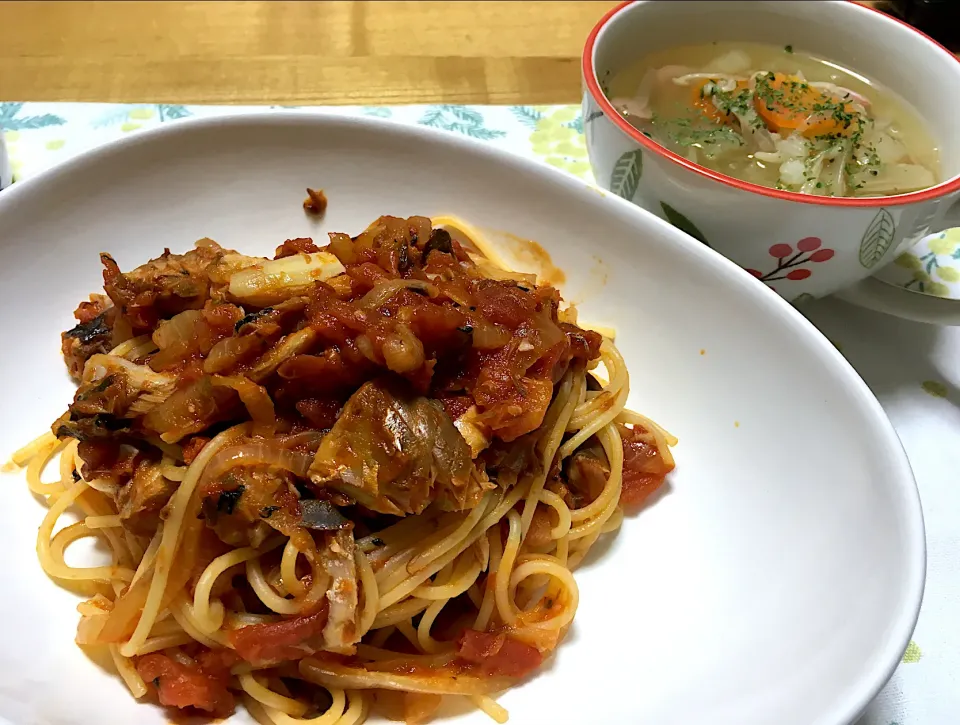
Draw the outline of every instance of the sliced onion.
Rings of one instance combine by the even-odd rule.
[[[317,338],[317,334],[311,327],[305,327],[286,336],[271,349],[265,353],[246,373],[246,377],[256,381],[263,380],[273,373],[284,361],[296,355],[304,353],[314,344]]]
[[[236,391],[255,424],[258,433],[262,435],[271,435],[276,427],[276,417],[273,402],[265,388],[242,376],[213,376],[212,381],[215,386],[229,387]]]
[[[217,480],[229,469],[240,466],[266,465],[288,471],[300,478],[305,478],[313,459],[313,455],[300,453],[286,449],[274,444],[260,443],[248,443],[226,448],[217,453],[208,463],[203,476],[205,481]]]
[[[186,343],[193,339],[195,326],[203,317],[199,310],[186,310],[167,320],[161,322],[152,335],[153,342],[162,350],[179,342]]]
[[[696,72],[686,74],[672,78],[672,82],[676,85],[681,86],[689,86],[700,81],[713,82],[719,86],[723,90],[733,90],[736,86],[736,82],[748,80],[745,76],[728,73],[706,72]]]
[[[376,309],[384,305],[398,290],[407,288],[421,291],[427,293],[432,299],[440,293],[437,287],[425,281],[412,279],[392,279],[377,284],[360,300],[359,306],[365,309]]]
[[[226,372],[235,366],[245,355],[261,346],[263,343],[257,335],[244,335],[227,337],[214,344],[204,362],[203,368],[204,372],[212,374]]]
[[[152,341],[160,349],[149,361],[150,367],[155,370],[161,370],[173,364],[178,363],[190,354],[198,350],[198,345],[201,328],[208,328],[201,312],[197,310],[186,310],[165,321],[160,323],[152,335]]]
[[[295,433],[277,437],[277,441],[282,448],[293,449],[305,446],[308,450],[315,451],[323,437],[323,433],[318,430],[307,430],[299,433]]]
[[[357,262],[357,257],[353,242],[348,234],[337,232],[332,232],[328,234],[330,241],[329,250],[345,265]]]
[[[739,49],[735,49],[716,57],[704,66],[705,71],[733,74],[747,72],[751,65],[751,59],[746,53]]]
[[[901,194],[920,189],[927,188],[935,184],[936,180],[931,171],[921,165],[897,163],[882,166],[877,176],[864,175],[862,185],[859,190],[861,196],[870,195],[880,195]]]
[[[476,266],[478,271],[485,277],[500,281],[513,281],[533,287],[537,287],[537,278],[536,274],[518,272],[504,269],[492,263],[483,256],[479,254],[471,254],[469,256]]]
[[[385,230],[384,217],[380,217],[369,225],[366,229],[357,236],[353,243],[354,249],[363,250],[372,248],[378,236]]]
[[[388,335],[382,346],[382,353],[387,366],[391,371],[402,374],[411,372],[421,367],[424,363],[424,349],[421,342],[406,325],[399,324],[396,333]]]
[[[322,686],[349,689],[383,689],[438,694],[481,695],[504,689],[515,682],[517,678],[477,676],[463,672],[458,673],[440,670],[426,674],[402,674],[398,672],[371,671],[361,666],[340,665],[331,661],[307,658],[300,661],[299,670],[304,679]],[[421,672],[427,668],[419,668]],[[411,666],[410,670],[417,671]]]
[[[355,339],[355,343],[358,349],[367,359],[376,364],[381,364],[377,357],[371,341],[365,334],[361,334]]]
[[[497,349],[502,347],[510,341],[511,337],[510,331],[505,328],[490,322],[484,319],[478,319],[472,325],[472,334],[473,346],[478,349],[485,350]]]

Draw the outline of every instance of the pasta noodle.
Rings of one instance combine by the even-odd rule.
[[[200,243],[198,255],[212,255],[203,280],[230,299],[256,297],[277,307],[241,308],[219,337],[208,330],[224,310],[206,303],[160,319],[147,331],[83,359],[81,391],[67,416],[12,458],[26,469],[28,487],[49,504],[37,537],[38,561],[51,578],[95,585],[97,596],[82,604],[78,643],[106,647],[134,698],[159,697],[163,704],[229,714],[236,695],[259,722],[276,725],[358,725],[373,711],[418,721],[432,714],[442,695],[461,696],[501,724],[508,715],[490,696],[525,678],[554,651],[574,620],[580,595],[572,571],[601,536],[615,531],[673,467],[673,438],[653,422],[624,408],[630,390],[626,364],[611,340],[559,320],[556,292],[485,271],[503,263],[478,230],[453,217],[408,220],[399,228],[385,216],[364,233],[384,245],[383,229],[426,229],[430,242],[412,233],[403,252],[418,258],[424,281],[376,287],[396,257],[356,256],[365,239],[331,235],[331,247],[318,252],[307,239],[284,242],[277,261],[259,262]],[[345,324],[351,284],[371,273],[375,277],[355,299],[374,300],[358,320],[385,309],[395,336],[357,330],[357,367],[379,362],[408,381],[446,342],[432,342],[419,315],[437,314],[435,298],[463,299],[490,280],[500,300],[456,329],[468,351],[473,331],[481,367],[499,355],[531,355],[514,394],[545,390],[540,419],[521,423],[529,411],[512,403],[494,423],[497,401],[458,409],[448,400],[405,397],[386,386],[379,400],[401,420],[415,419],[430,446],[412,438],[384,457],[368,459],[359,478],[327,447],[373,423],[360,416],[346,433],[338,429],[370,382],[357,381],[329,425],[289,426],[281,381],[292,379],[287,361],[315,350],[319,339]],[[82,412],[120,376],[129,376],[123,394],[134,415],[116,423],[122,434],[86,430]],[[211,385],[189,404],[214,410],[213,422],[188,426],[187,434],[159,424],[163,407],[194,390],[200,380]],[[87,567],[69,566],[63,552],[84,537],[99,537],[112,553],[109,564]],[[387,472],[419,455],[432,472],[423,481],[407,470],[404,492],[392,491]],[[533,313],[512,332],[503,320],[522,293],[536,300]],[[286,316],[308,315],[309,325],[262,343]],[[318,274],[330,298],[317,318],[318,298],[301,297]],[[310,421],[325,414],[313,402],[296,408]],[[327,455],[340,462],[336,475],[322,478]],[[402,498],[415,485],[430,491],[425,500]],[[85,516],[61,528],[61,519],[74,506]],[[369,494],[364,477],[381,476],[379,492]],[[42,478],[58,457],[59,479]],[[292,275],[291,289],[283,290],[278,271]],[[456,289],[460,269],[471,284]],[[412,307],[389,308],[400,296]]]

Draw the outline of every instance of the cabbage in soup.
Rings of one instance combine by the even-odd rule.
[[[896,95],[856,73],[794,49],[754,43],[715,43],[673,49],[655,54],[612,78],[607,91],[613,105],[631,124],[669,150],[707,168],[754,184],[807,194],[837,196],[889,196],[926,188],[938,184],[939,164],[937,147],[914,110]]]

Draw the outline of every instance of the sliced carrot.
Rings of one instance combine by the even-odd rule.
[[[718,79],[709,79],[698,85],[693,86],[691,90],[691,105],[698,110],[709,120],[718,124],[729,124],[733,122],[734,118],[732,114],[722,111],[715,105],[712,95],[705,92],[705,87],[710,83],[717,83]],[[736,88],[732,93],[736,94],[748,87],[747,81],[738,81]]]
[[[769,130],[788,134],[795,131],[808,138],[829,134],[850,135],[859,128],[859,119],[851,104],[843,102],[815,88],[799,77],[780,73],[770,73],[757,79],[754,103],[755,109]]]
[[[836,109],[823,113],[818,113],[808,117],[800,132],[805,138],[814,138],[819,136],[828,135],[850,136],[858,130],[860,126],[859,116],[848,103],[841,103],[834,101]]]

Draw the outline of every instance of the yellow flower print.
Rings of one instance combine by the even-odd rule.
[[[946,282],[955,282],[960,281],[960,270],[954,267],[939,267],[937,270],[937,274],[939,278]]]
[[[949,230],[927,239],[925,243],[929,250],[925,253],[908,253],[900,255],[895,261],[895,265],[909,270],[912,278],[904,287],[935,296],[942,297],[952,297],[954,293],[950,286],[960,282],[960,228]]]
[[[922,652],[918,645],[911,639],[902,658],[902,662],[910,664],[919,662],[922,656]]]
[[[928,244],[930,250],[936,254],[941,255],[950,255],[960,247],[960,229],[955,228],[947,231],[930,240]]]
[[[530,138],[533,153],[552,166],[559,168],[582,178],[589,178],[590,168],[582,131],[578,107],[571,106],[557,109],[546,107],[531,107],[530,115],[536,114],[534,128]]]
[[[128,115],[128,118],[134,120],[148,120],[153,118],[155,114],[152,108],[146,107],[139,107],[131,110]]]
[[[915,269],[917,270],[922,269],[922,262],[916,255],[909,253],[904,253],[897,257],[894,263],[898,266],[908,269]]]
[[[925,392],[934,397],[946,398],[948,394],[947,386],[943,382],[932,380],[926,380],[921,383],[921,387]]]

